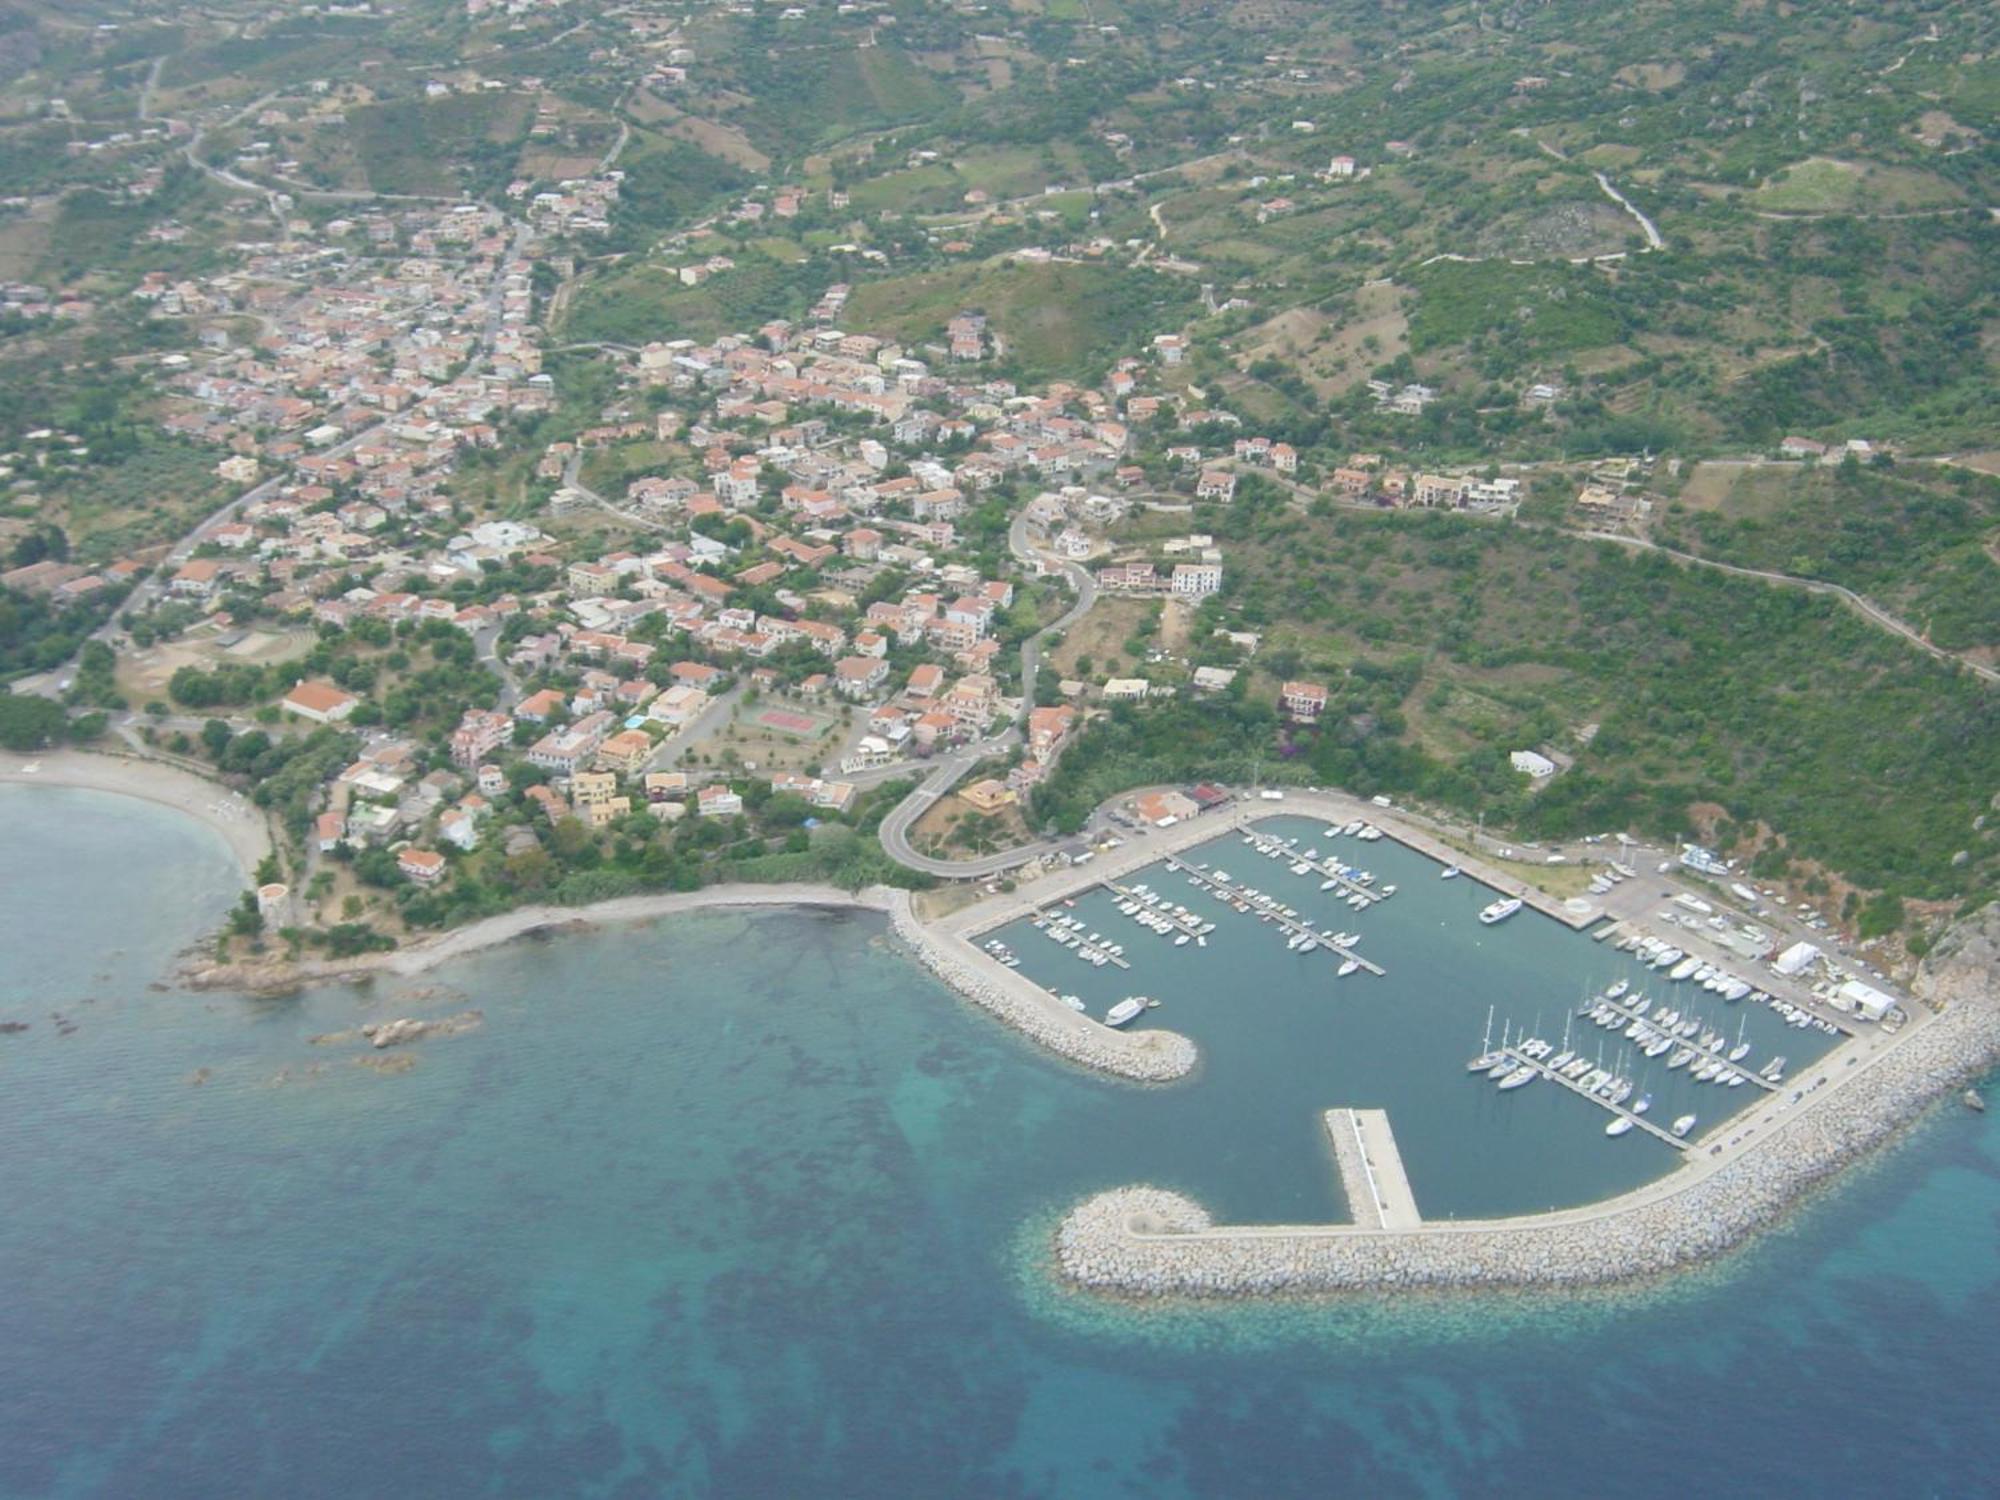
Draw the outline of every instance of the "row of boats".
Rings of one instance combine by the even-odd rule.
[[[1666,1057],[1665,1067],[1670,1071],[1686,1069],[1693,1080],[1740,1088],[1750,1077],[1735,1065],[1743,1062],[1751,1049],[1741,1026],[1733,1046],[1724,1034],[1708,1027],[1690,1011],[1686,1015],[1664,1002],[1648,1012],[1648,1000],[1641,994],[1632,1006],[1621,1006],[1608,994],[1588,1004],[1578,1013],[1606,1030],[1618,1031],[1648,1058]],[[1782,1080],[1786,1059],[1780,1055],[1758,1069],[1755,1075],[1774,1085]]]
[[[1185,946],[1191,941],[1202,947],[1207,947],[1207,936],[1215,931],[1216,923],[1205,920],[1183,904],[1171,901],[1144,882],[1131,887],[1128,895],[1118,903],[1117,910],[1143,927],[1169,940],[1176,946]]]
[[[1207,890],[1242,913],[1255,915],[1264,923],[1278,923],[1289,929],[1288,950],[1307,954],[1326,946],[1342,956],[1336,977],[1347,977],[1364,967],[1349,951],[1361,936],[1358,932],[1337,932],[1329,928],[1319,930],[1306,923],[1297,909],[1253,887],[1237,884],[1228,871],[1190,863],[1185,866],[1189,883]]]
[[[1488,1051],[1468,1062],[1468,1072],[1486,1075],[1503,1093],[1524,1087],[1545,1075],[1564,1078],[1576,1089],[1616,1110],[1622,1110],[1637,1088],[1635,1082],[1568,1048],[1558,1051],[1553,1044],[1537,1037],[1515,1043],[1512,1050]],[[1629,1112],[1621,1112],[1605,1127],[1607,1136],[1621,1136],[1636,1128],[1637,1117],[1645,1115],[1653,1106],[1653,1096],[1647,1092],[1630,1104]],[[1674,1121],[1668,1132],[1678,1138],[1685,1137],[1699,1120],[1695,1114],[1685,1115]]]
[[[1731,1004],[1745,999],[1754,1004],[1768,1004],[1786,1023],[1797,1029],[1813,1029],[1829,1035],[1840,1035],[1840,1027],[1813,1014],[1810,1010],[1774,996],[1715,965],[1688,955],[1657,937],[1631,935],[1616,946],[1656,970],[1663,970],[1668,981],[1694,983]]]
[[[1086,924],[1080,919],[1066,913],[1048,912],[1034,918],[1034,926],[1054,942],[1071,950],[1078,959],[1099,967],[1115,963],[1124,967],[1124,946],[1093,931],[1086,931]],[[995,951],[995,957],[1010,967],[1018,967],[1018,959]],[[994,951],[997,944],[990,942],[986,945],[989,951]]]
[[[1751,984],[1656,937],[1633,935],[1620,941],[1617,947],[1655,970],[1664,971],[1669,980],[1676,983],[1690,981],[1732,1003],[1756,994],[1760,1001],[1769,997],[1755,990]]]
[[[1290,873],[1300,876],[1322,876],[1319,887],[1322,893],[1340,892],[1339,898],[1355,910],[1364,910],[1376,902],[1394,896],[1398,888],[1393,882],[1375,889],[1375,876],[1368,870],[1347,864],[1330,855],[1323,857],[1317,847],[1298,850],[1298,838],[1282,839],[1252,830],[1244,833],[1243,842],[1268,858],[1290,861]],[[1383,836],[1371,825],[1352,823],[1343,828],[1327,828],[1328,837],[1338,836],[1353,828],[1356,837]]]
[[[1602,895],[1607,894],[1624,881],[1636,878],[1636,871],[1622,864],[1613,862],[1604,870],[1593,877],[1588,888],[1591,895]]]

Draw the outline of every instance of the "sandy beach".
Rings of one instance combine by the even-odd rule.
[[[64,750],[29,756],[10,753],[0,759],[0,783],[60,787],[97,791],[136,798],[174,809],[205,823],[226,841],[249,882],[259,864],[274,848],[265,812],[237,792],[163,762],[126,756]]]

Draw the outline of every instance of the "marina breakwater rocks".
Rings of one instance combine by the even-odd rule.
[[[1002,968],[992,975],[981,971],[984,966],[951,951],[949,944],[927,930],[911,909],[906,896],[890,903],[891,928],[924,966],[956,992],[1046,1048],[1075,1063],[1137,1082],[1164,1083],[1180,1080],[1193,1071],[1198,1055],[1194,1042],[1179,1033],[1151,1029],[1128,1033],[1110,1030],[1069,1011],[1052,1012],[1053,1001],[1030,982]]]
[[[1533,1218],[1429,1225],[1401,1232],[1345,1225],[1216,1227],[1199,1204],[1180,1194],[1145,1185],[1114,1190],[1087,1199],[1064,1217],[1053,1238],[1058,1270],[1070,1283],[1128,1297],[1212,1297],[1419,1289],[1489,1290],[1605,1285],[1642,1279],[1712,1260],[1775,1219],[1812,1187],[1870,1148],[1880,1145],[1937,1099],[1952,1093],[2000,1062],[2000,908],[1955,951],[1966,961],[1917,988],[1947,1008],[1850,1078],[1832,1082],[1843,1061],[1836,1052],[1812,1076],[1828,1078],[1826,1097],[1793,1106],[1796,1113],[1683,1187],[1673,1177],[1600,1205]]]

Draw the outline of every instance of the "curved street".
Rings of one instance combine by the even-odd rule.
[[[886,854],[903,866],[943,878],[981,878],[999,874],[1034,860],[1054,847],[1050,841],[1039,841],[1007,851],[961,860],[943,860],[919,853],[910,842],[909,832],[928,809],[944,797],[976,763],[1012,748],[1020,740],[1023,721],[1035,702],[1035,690],[1046,641],[1081,620],[1096,603],[1097,587],[1087,569],[1065,562],[1061,570],[1077,596],[1069,609],[1022,644],[1020,719],[986,740],[962,748],[937,760],[918,787],[884,818],[878,834]],[[1029,539],[1030,521],[1025,511],[1015,517],[1009,532],[1010,551],[1023,564],[1038,565],[1043,559]]]
[[[1599,531],[1580,532],[1585,538],[1663,554],[1680,562],[1760,582],[1797,588],[1809,593],[1834,596],[1867,621],[1899,637],[1941,662],[1961,667],[1989,682],[2000,683],[2000,671],[1932,643],[1913,627],[1861,595],[1837,583],[1771,571],[1754,569],[1711,559],[1640,538]]]

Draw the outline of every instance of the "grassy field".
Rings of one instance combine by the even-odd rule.
[[[1949,207],[1965,201],[1962,191],[1944,179],[1919,170],[1824,158],[1810,158],[1772,174],[1748,198],[1754,208],[1768,212],[1831,213],[1860,211],[1882,213]]]
[[[43,513],[63,526],[82,556],[90,560],[110,559],[151,543],[179,536],[193,519],[220,503],[228,492],[214,476],[215,454],[191,445],[160,440],[148,444],[119,464],[80,470],[44,485]]]
[[[1409,345],[1419,355],[1493,337],[1521,358],[1555,355],[1618,343],[1623,325],[1608,296],[1604,273],[1592,269],[1560,265],[1521,266],[1493,261],[1475,264],[1444,262],[1422,269],[1413,276],[1417,297],[1409,315]]]
[[[1165,276],[1136,276],[1107,267],[1070,265],[1011,265],[992,262],[862,284],[854,291],[848,316],[853,325],[911,340],[938,339],[948,319],[964,308],[984,311],[1008,347],[1008,362],[1030,376],[1069,377],[1087,375],[1119,354],[1138,353],[1151,334],[1177,325],[1195,303],[1192,287]]]
[[[1154,606],[1146,600],[1105,597],[1049,652],[1048,663],[1060,678],[1100,679],[1124,674],[1138,665],[1124,654],[1124,643],[1138,631]],[[1079,664],[1088,661],[1088,671]]]
[[[630,343],[679,338],[711,339],[730,332],[749,331],[773,316],[798,316],[810,300],[796,268],[760,259],[750,260],[698,287],[684,287],[671,270],[659,264],[633,263],[586,282],[579,291],[560,333],[565,341],[580,342],[603,340]]]
[[[782,62],[760,57],[744,80],[756,101],[739,123],[754,144],[775,158],[797,159],[819,146],[860,130],[891,124],[947,108],[955,97],[947,84],[896,47],[876,46],[846,50],[788,52]],[[738,61],[749,67],[753,60],[746,56]]]
[[[378,192],[451,195],[468,186],[482,186],[509,176],[534,114],[534,97],[524,94],[453,95],[435,100],[393,102],[350,110],[347,122],[353,148],[371,187]]]

